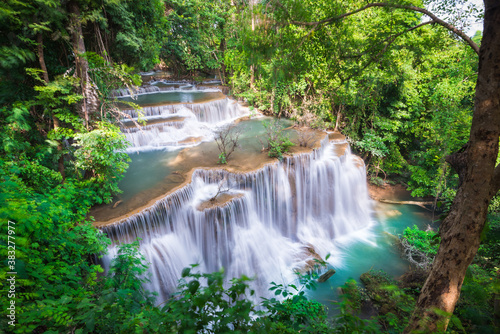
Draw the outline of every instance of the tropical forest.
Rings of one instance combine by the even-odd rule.
[[[1,0],[0,13],[0,333],[344,333],[500,333],[500,2],[496,0],[314,0]]]

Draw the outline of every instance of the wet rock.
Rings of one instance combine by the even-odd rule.
[[[390,210],[386,211],[386,216],[389,217],[394,217],[402,215],[402,213],[398,210]]]
[[[300,268],[296,268],[295,271],[302,274],[311,273],[317,270],[317,269],[326,265],[325,261],[317,253],[314,247],[310,244],[306,244],[308,245],[304,245],[302,254],[301,252],[298,258],[305,261],[305,265]]]
[[[391,242],[391,244],[396,244],[397,246],[400,242],[400,240],[397,236],[385,231],[382,233],[389,238]]]
[[[318,282],[321,283],[325,282],[335,274],[337,272],[333,269],[329,269],[326,273],[323,274],[319,277]]]
[[[202,202],[197,208],[198,211],[202,211],[216,207],[222,207],[226,205],[234,199],[243,197],[243,194],[234,194],[222,193],[212,199]]]
[[[410,314],[415,302],[412,296],[408,295],[399,288],[394,281],[390,280],[387,276],[374,272],[368,272],[361,275],[360,278],[364,285],[368,296],[378,310],[379,315],[391,313],[401,319],[410,315]]]

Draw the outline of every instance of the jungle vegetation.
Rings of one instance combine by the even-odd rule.
[[[130,333],[183,332],[342,333],[457,332],[490,333],[499,328],[499,200],[500,176],[498,146],[500,131],[500,20],[500,8],[495,0],[485,0],[483,10],[464,0],[392,0],[378,4],[364,1],[121,0],[7,0],[0,2],[0,195],[1,257],[0,287],[2,316],[9,306],[9,272],[16,271],[16,326],[10,326],[8,316],[0,318],[0,329],[12,333]],[[406,285],[373,271],[361,278],[368,291],[348,281],[338,317],[330,319],[322,305],[305,297],[305,288],[314,288],[313,277],[302,277],[302,286],[284,286],[270,283],[271,290],[285,299],[267,299],[257,306],[248,301],[247,277],[225,278],[223,273],[198,273],[195,267],[184,269],[177,294],[160,306],[153,295],[141,288],[147,264],[137,250],[137,244],[123,245],[109,272],[105,274],[96,257],[105,251],[110,241],[94,227],[88,210],[94,205],[111,201],[130,158],[122,151],[127,145],[117,123],[122,116],[113,103],[112,90],[141,85],[139,71],[151,70],[156,66],[167,67],[179,77],[195,79],[204,75],[217,75],[235,97],[268,114],[342,132],[365,161],[370,183],[403,182],[415,197],[432,196],[444,217],[438,234],[410,229],[401,237],[433,261],[429,271],[420,272],[416,285]],[[379,318],[368,320],[358,317],[362,303],[371,298],[381,303]],[[463,31],[468,21],[484,20],[484,28],[470,39]],[[15,237],[15,268],[9,268],[9,242]],[[223,279],[232,279],[229,287],[223,285]]]

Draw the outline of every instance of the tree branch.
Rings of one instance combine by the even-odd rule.
[[[417,29],[425,25],[437,23],[434,20],[430,20],[417,25],[413,27],[407,29],[401,32],[394,35],[390,36],[385,39],[384,39],[383,43],[387,43],[380,54],[379,52],[376,57],[380,56],[398,37],[404,34]],[[344,56],[343,55],[342,59],[353,58],[358,58],[365,55],[370,53],[375,47],[380,45],[382,43],[377,43],[377,44],[362,52],[360,52],[356,54]]]
[[[369,8],[376,7],[386,7],[410,10],[422,13],[430,17],[432,21],[442,26],[455,34],[465,41],[479,56],[479,46],[469,37],[462,31],[454,26],[440,19],[435,15],[431,12],[423,8],[418,7],[414,6],[393,4],[389,3],[370,3],[356,10],[333,17],[325,19],[320,21],[312,22],[305,22],[292,20],[289,22],[295,25],[306,26],[312,26],[312,28],[308,35],[312,33],[312,31],[319,29],[325,25],[331,24],[344,18],[355,14],[365,10]]]
[[[410,28],[395,35],[390,36],[383,41],[384,43],[387,42],[387,44],[376,54],[370,57],[366,64],[352,74],[345,78],[340,78],[342,83],[348,81],[358,74],[363,71],[373,62],[374,62],[382,56],[390,45],[400,36],[406,33],[419,28],[422,26],[435,23],[434,21],[428,21],[420,24],[416,26]],[[360,56],[369,52],[372,48],[358,55]]]

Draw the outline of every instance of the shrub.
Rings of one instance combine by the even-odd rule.
[[[290,147],[294,146],[294,143],[291,142],[289,138],[284,132],[284,125],[279,121],[274,119],[269,122],[264,122],[263,124],[266,130],[267,145],[268,155],[271,157],[276,157],[281,161],[283,158],[283,154],[289,151]]]

